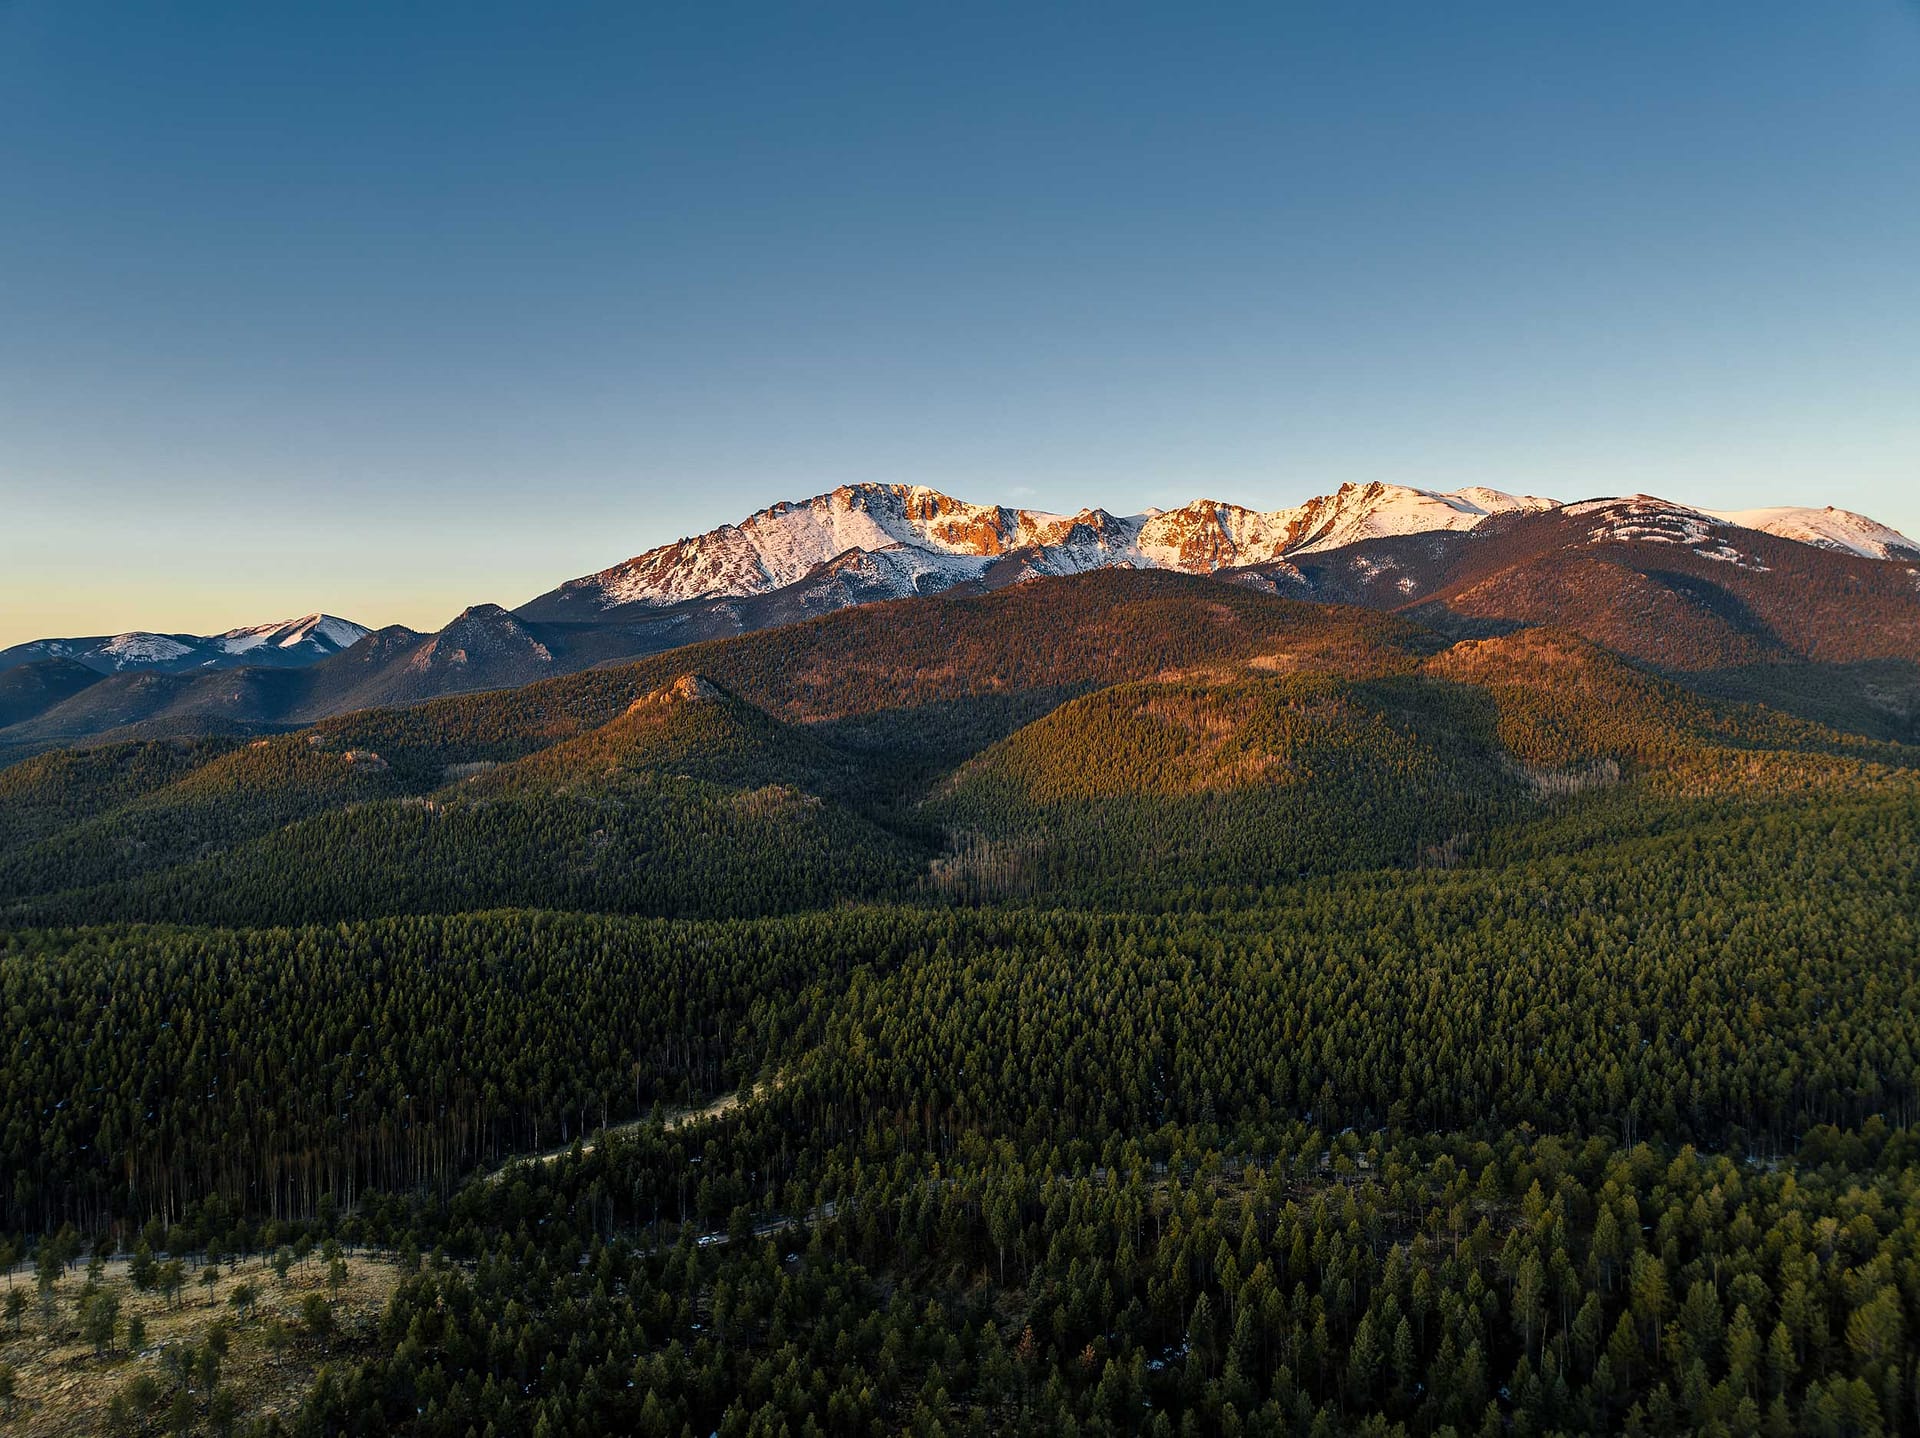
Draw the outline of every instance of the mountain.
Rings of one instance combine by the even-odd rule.
[[[251,816],[222,830],[230,841],[289,810],[265,802],[269,790],[304,804],[313,796],[363,797],[371,776],[420,797],[452,784],[475,802],[502,795],[627,795],[641,774],[752,788],[778,783],[825,794],[850,794],[867,781],[910,787],[1076,696],[1110,684],[1244,663],[1264,673],[1296,664],[1345,672],[1409,666],[1440,641],[1407,622],[1359,609],[1306,604],[1170,573],[1106,571],[982,596],[939,596],[904,623],[898,610],[858,606],[800,625],[701,644],[639,661],[400,707],[358,707],[297,734],[202,743],[122,744],[90,752],[147,755],[137,766],[55,752],[0,772],[0,815],[25,802],[47,775],[59,792],[98,789],[138,804],[143,817],[192,809],[216,786]],[[143,836],[145,843],[118,861],[135,869],[172,844]],[[190,783],[169,768],[191,750],[208,777]],[[167,774],[164,793],[144,783],[127,793],[126,771]],[[392,653],[403,667],[429,638],[413,635]],[[205,833],[199,821],[165,823],[149,821],[168,834]],[[368,756],[345,790],[345,755]],[[323,667],[352,662],[378,635]],[[145,684],[182,684],[178,677],[144,676]],[[316,668],[273,678],[306,681]],[[846,766],[867,771],[857,785]],[[47,864],[70,875],[72,863]]]
[[[302,663],[325,657],[350,647],[370,632],[366,627],[330,615],[315,613],[297,619],[231,630],[210,641],[223,653],[248,663]]]
[[[1063,881],[1087,897],[1118,905],[1151,874],[1156,882],[1259,884],[1330,869],[1456,861],[1479,835],[1529,825],[1561,800],[1616,791],[1678,800],[1719,794],[1744,800],[1875,785],[1920,763],[1920,751],[1848,737],[1763,708],[1714,704],[1569,633],[1544,628],[1459,643],[1408,663],[1397,655],[1373,672],[1311,662],[1280,674],[1257,662],[1104,687],[1062,704],[962,763],[934,788],[921,810],[951,836],[951,856],[939,867],[942,887],[979,897],[1031,896]]]
[[[1019,579],[1105,567],[1167,568],[1200,575],[1269,564],[1364,543],[1423,535],[1473,533],[1492,521],[1539,515],[1590,516],[1616,540],[1675,535],[1672,522],[1691,524],[1701,538],[1710,531],[1743,528],[1840,553],[1879,560],[1920,559],[1920,546],[1874,520],[1842,510],[1782,508],[1719,513],[1640,496],[1571,504],[1479,487],[1446,494],[1377,482],[1343,487],[1293,508],[1264,512],[1214,500],[1199,500],[1178,509],[1118,517],[1098,508],[1067,515],[963,502],[922,486],[849,485],[809,500],[777,504],[735,524],[652,549],[608,569],[578,578],[521,606],[517,613],[528,621],[581,624],[640,618],[649,612],[760,599],[793,591],[801,610],[925,594],[960,586],[992,588]],[[1633,531],[1633,513],[1649,516],[1645,534]]]
[[[34,640],[0,651],[0,761],[56,745],[112,737],[157,737],[187,734],[249,733],[276,724],[297,711],[311,687],[300,678],[306,671],[349,652],[370,635],[364,625],[316,612],[300,618],[238,628],[210,636],[133,631],[112,636]]]
[[[241,628],[210,636],[135,631],[112,636],[33,640],[0,651],[0,672],[22,665],[56,659],[68,660],[101,675],[136,671],[148,673],[181,673],[242,666],[293,667],[317,662],[349,647],[370,632],[362,625],[317,612],[300,618]]]
[[[386,630],[383,644],[368,644],[363,654],[350,651],[341,659],[354,662],[356,683],[349,689],[315,696],[305,708],[329,710],[404,703],[472,689],[516,686],[556,673],[553,651],[522,623],[496,604],[481,604],[468,607],[437,633],[423,637],[404,630]],[[350,663],[337,662],[320,677],[329,682],[348,672]]]
[[[1894,739],[1920,737],[1920,548],[1875,520],[1833,508],[1710,512],[1643,495],[1566,503],[1475,487],[1446,493],[1375,483],[1347,486],[1292,508],[1264,512],[1212,499],[1127,517],[1092,508],[1068,515],[963,502],[922,486],[858,485],[770,509],[563,585],[513,610],[475,604],[432,635],[396,626],[375,632],[323,615],[203,637],[135,633],[105,639],[36,641],[0,655],[0,674],[26,670],[0,687],[0,759],[97,740],[269,732],[360,709],[520,685],[878,603],[941,594],[979,596],[1031,581],[1106,569],[1168,570],[1259,587],[1288,597],[1403,611],[1451,636],[1478,636],[1555,624],[1724,697],[1766,700],[1818,721]]]
[[[1153,571],[1107,570],[984,594],[950,593],[897,605],[853,607],[795,625],[690,645],[617,666],[603,665],[515,689],[495,688],[407,708],[340,714],[317,725],[330,741],[376,750],[392,759],[424,747],[438,765],[447,746],[527,730],[535,713],[540,746],[578,736],[628,714],[634,704],[690,673],[786,725],[803,725],[842,748],[917,755],[938,766],[973,752],[1072,696],[1106,685],[1242,662],[1275,672],[1296,666],[1373,673],[1383,665],[1408,664],[1444,641],[1413,623],[1360,608],[1309,604],[1187,576]],[[527,751],[503,743],[457,759],[507,761]]]
[[[1711,702],[1575,636],[1544,628],[1456,643],[1404,619],[1354,607],[1305,603],[1198,576],[1114,569],[999,590],[848,609],[812,621],[514,687],[346,714],[301,731],[245,740],[133,744],[36,758],[0,774],[0,920],[289,923],[513,905],[736,917],[927,893],[994,898],[1054,894],[1107,904],[1228,886],[1256,890],[1314,873],[1446,863],[1590,790],[1683,800],[1908,785],[1917,750],[1853,738],[1765,710]],[[398,652],[453,665],[452,644],[506,643],[505,662],[523,663],[530,639],[483,611]]]
[[[949,766],[1075,694],[1106,683],[1223,662],[1407,663],[1428,644],[1415,627],[1364,611],[1307,605],[1167,573],[1100,572],[1050,586],[1021,586],[990,596],[939,596],[919,625],[872,607],[851,608],[803,625],[711,643],[638,662],[401,708],[368,709],[232,749],[209,749],[205,763],[104,813],[89,802],[66,827],[37,825],[0,864],[0,899],[95,889],[83,903],[160,916],[246,912],[281,920],[385,907],[420,912],[505,902],[672,913],[750,913],[904,891],[927,858],[926,824],[889,807]],[[0,785],[38,793],[42,776],[70,772],[57,755],[18,765]],[[451,639],[397,650],[452,664]],[[498,614],[462,616],[485,639],[502,633]]]
[[[1920,565],[1786,537],[1651,496],[1576,502],[1547,511],[1493,517],[1466,533],[1426,533],[1366,542],[1227,572],[1221,576],[1296,597],[1396,610],[1454,636],[1485,636],[1527,627],[1557,626],[1721,697],[1764,701],[1817,721],[1887,738],[1920,740]],[[1890,544],[1859,523],[1847,525],[1856,542]]]
[[[1714,517],[1744,528],[1758,530],[1786,538],[1867,558],[1889,560],[1910,560],[1920,558],[1920,545],[1898,532],[1863,515],[1829,506],[1823,509],[1783,507],[1736,511],[1710,511]]]
[[[1416,533],[1364,541],[1228,571],[1221,576],[1304,597],[1406,611],[1451,632],[1541,624],[1567,626],[1621,653],[1664,667],[1696,671],[1784,656],[1834,662],[1920,654],[1920,566],[1863,556],[1854,549],[1802,541],[1651,496],[1637,495],[1492,516],[1469,531]],[[1878,543],[1864,526],[1850,526],[1859,544]]]
[[[848,485],[806,501],[779,503],[740,522],[649,550],[609,569],[571,581],[518,610],[527,619],[578,623],[691,601],[756,597],[853,571],[852,584],[871,597],[899,598],[964,585],[1106,567],[1155,567],[1199,574],[1383,535],[1472,527],[1492,514],[1547,509],[1553,502],[1480,488],[1446,494],[1377,483],[1347,486],[1292,509],[1265,512],[1203,499],[1177,509],[1117,517],[1100,508],[1067,515],[965,502],[920,485]]]
[[[942,592],[985,593],[1019,582],[1104,568],[1163,568],[1259,585],[1295,597],[1408,611],[1450,633],[1487,633],[1522,625],[1557,624],[1646,663],[1693,674],[1723,695],[1785,702],[1807,716],[1892,737],[1920,736],[1920,545],[1870,518],[1839,509],[1790,508],[1708,511],[1645,495],[1563,502],[1476,487],[1443,493],[1374,482],[1347,486],[1289,509],[1260,511],[1211,499],[1128,517],[1088,508],[1070,516],[961,501],[920,486],[859,485],[761,511],[739,523],[660,547],[538,597],[515,612],[559,650],[579,650],[591,635],[595,663],[799,620],[851,606]],[[1854,666],[1812,683],[1806,664]]]
[[[781,786],[838,799],[864,794],[872,767],[810,734],[806,726],[784,723],[718,686],[704,675],[689,673],[638,697],[614,719],[572,739],[563,740],[515,762],[472,774],[462,789],[476,796],[526,795],[535,793],[630,794],[667,778],[689,779],[742,790]]]

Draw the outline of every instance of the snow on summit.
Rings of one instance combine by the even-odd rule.
[[[808,578],[855,580],[872,597],[921,593],[984,576],[996,564],[1016,556],[1020,573],[1057,574],[1111,566],[1156,567],[1205,574],[1378,539],[1423,533],[1471,531],[1495,516],[1556,511],[1597,517],[1590,537],[1708,542],[1707,530],[1737,525],[1869,558],[1920,557],[1920,547],[1876,521],[1840,510],[1792,509],[1708,512],[1641,495],[1563,505],[1557,500],[1476,486],[1446,492],[1375,482],[1346,485],[1290,508],[1262,511],[1211,498],[1123,517],[1094,507],[1069,515],[962,501],[922,485],[847,485],[808,500],[777,503],[734,524],[656,547],[609,569],[571,581],[544,599],[599,612],[627,605],[664,606],[697,599],[748,598],[786,588]],[[1744,561],[1738,550],[1715,540],[1711,557]]]
[[[1879,560],[1920,558],[1920,545],[1898,531],[1862,515],[1830,506],[1823,508],[1780,507],[1735,511],[1711,511],[1714,517],[1739,526],[1822,547]]]
[[[929,578],[952,582],[980,576],[995,561],[1017,553],[1031,573],[1068,573],[1109,566],[1164,567],[1200,574],[1388,535],[1472,527],[1493,513],[1553,508],[1553,501],[1477,487],[1450,494],[1378,483],[1347,486],[1294,508],[1265,512],[1211,499],[1125,517],[1091,507],[1070,515],[961,501],[925,486],[864,484],[843,487],[809,500],[775,504],[737,523],[651,549],[623,563],[564,585],[556,597],[587,600],[601,610],[634,603],[655,606],[702,598],[749,597],[788,587],[848,554],[895,552],[886,569],[916,575],[904,592],[925,592]]]
[[[300,618],[238,628],[213,636],[133,631],[113,636],[35,640],[0,652],[0,670],[45,659],[69,659],[97,672],[154,671],[173,673],[249,665],[300,666],[331,656],[352,645],[371,632],[359,624],[323,613],[313,613]]]
[[[370,632],[362,626],[330,615],[315,613],[294,619],[231,630],[210,640],[228,654],[243,654],[263,647],[284,650],[310,643],[331,653],[349,647]]]
[[[184,657],[192,652],[192,646],[170,636],[138,631],[115,636],[100,647],[100,653],[118,666],[164,663]]]
[[[569,585],[598,588],[606,606],[635,602],[663,604],[716,595],[744,597],[783,588],[849,551],[875,552],[902,545],[939,554],[987,558],[1034,543],[1072,523],[1060,516],[961,502],[923,486],[863,485],[844,487],[806,501],[778,503],[740,522],[648,551],[613,568]]]
[[[1724,551],[1708,557],[1731,557],[1738,552],[1728,546],[1738,540],[1730,531],[1746,529],[1840,553],[1875,560],[1909,560],[1920,557],[1920,546],[1896,530],[1862,515],[1837,508],[1779,507],[1732,511],[1695,509],[1641,493],[1623,498],[1593,499],[1561,507],[1569,516],[1589,516],[1597,521],[1590,538],[1680,543]]]

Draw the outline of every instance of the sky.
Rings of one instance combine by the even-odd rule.
[[[1349,481],[1495,487],[1567,498],[1645,491],[1708,507],[1835,503],[1920,535],[1920,5],[1916,0],[1407,4],[568,4],[0,0],[0,643],[139,628],[200,633],[313,611],[434,629],[470,602],[520,603],[562,581],[770,504],[861,481],[926,483],[971,500],[1123,512],[1206,497],[1277,508]]]

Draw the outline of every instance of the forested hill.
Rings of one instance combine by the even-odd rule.
[[[1403,619],[1162,572],[1109,572],[878,606],[507,690],[351,714],[287,734],[120,744],[45,754],[0,772],[0,1246],[32,1257],[0,1334],[0,1409],[44,1425],[68,1382],[113,1395],[102,1419],[128,1433],[513,1435],[1130,1434],[1917,1433],[1920,1423],[1920,749],[1699,692],[1576,634],[1544,627],[1453,639]],[[344,1323],[314,1277],[295,1313],[287,1267],[325,1245],[374,1246],[398,1284],[379,1322]],[[207,1336],[152,1343],[115,1306],[145,1284],[176,1334],[197,1320]],[[209,1298],[178,1300],[190,1264]],[[256,1318],[260,1284],[289,1299]]]
[[[1708,702],[1576,638],[1540,631],[1454,645],[1414,625],[1363,610],[1309,605],[1169,574],[1106,572],[1000,592],[849,610],[794,628],[693,647],[632,665],[405,709],[368,711],[267,740],[137,744],[42,757],[0,772],[0,914],[15,924],[101,921],[293,923],[510,905],[679,917],[747,917],[870,900],[1070,899],[1127,905],[1191,904],[1215,889],[1251,894],[1311,873],[1460,861],[1575,798],[1623,806],[1656,795],[1743,801],[1810,788],[1904,783],[1913,753],[1756,708]]]

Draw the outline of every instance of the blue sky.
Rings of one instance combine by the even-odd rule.
[[[0,0],[0,641],[138,627],[205,630],[317,609],[432,628],[470,601],[520,602],[561,580],[773,502],[860,480],[922,481],[974,499],[1125,510],[1207,496],[1278,507],[1349,480],[1488,485],[1567,497],[1646,490],[1709,506],[1838,503],[1920,534],[1920,7],[1908,0],[1599,5],[527,5]]]

